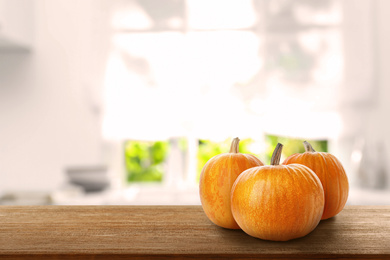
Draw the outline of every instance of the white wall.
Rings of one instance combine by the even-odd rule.
[[[340,91],[341,99],[339,108],[343,121],[343,130],[337,144],[339,154],[348,171],[353,185],[359,186],[358,175],[365,171],[368,179],[373,183],[366,185],[372,188],[379,186],[375,182],[380,182],[380,172],[384,170],[387,177],[387,189],[390,189],[390,163],[387,159],[390,155],[390,122],[388,118],[390,113],[390,75],[388,71],[390,67],[390,29],[388,25],[390,21],[390,0],[349,0],[344,2],[344,49],[346,71],[344,85]],[[362,161],[355,166],[350,154],[361,149]]]
[[[99,91],[103,77],[105,53],[108,37],[104,37],[107,24],[104,20],[106,16],[102,2],[89,0],[77,1],[49,1],[34,1],[34,45],[30,53],[10,53],[0,52],[0,191],[9,190],[51,190],[57,188],[64,183],[64,170],[66,166],[97,164],[102,163],[102,145],[100,128]]]
[[[385,154],[380,159],[386,165],[387,175],[387,186],[390,191],[390,162],[388,159],[390,156],[390,83],[390,30],[389,26],[390,22],[390,1],[384,0],[377,0],[376,9],[376,17],[375,24],[377,25],[375,33],[376,39],[376,46],[374,47],[375,53],[375,61],[377,64],[377,70],[376,75],[377,79],[376,83],[378,86],[378,92],[377,99],[374,100],[375,106],[370,115],[370,119],[367,123],[371,130],[369,134],[372,136],[376,136],[377,141],[384,144]]]

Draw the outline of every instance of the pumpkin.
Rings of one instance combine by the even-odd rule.
[[[312,169],[319,178],[323,187],[325,195],[325,205],[322,219],[328,219],[338,214],[344,207],[348,198],[349,188],[348,178],[340,161],[332,154],[323,152],[316,152],[310,144],[306,140],[304,143],[305,153],[301,154],[294,154],[285,159],[286,160],[282,163],[286,165],[294,163],[302,164]]]
[[[256,156],[249,154],[239,153],[239,138],[234,138],[231,145],[230,152],[217,155],[210,159],[203,168],[200,177],[199,188],[201,203],[204,211],[209,219],[218,226],[231,229],[239,229],[239,227],[232,216],[230,204],[230,199],[231,187],[238,176],[245,170],[263,164]]]
[[[254,167],[243,172],[237,179],[232,187],[231,196],[231,205],[232,213],[236,221],[242,230],[251,236],[266,240],[279,241],[285,241],[305,236],[313,230],[319,223],[323,212],[324,204],[324,192],[319,178],[307,167],[299,164],[283,165],[279,165],[283,145],[279,143],[276,147],[271,159],[271,165],[267,166]]]

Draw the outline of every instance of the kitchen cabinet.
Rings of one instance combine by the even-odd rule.
[[[0,0],[0,51],[28,51],[31,49],[33,41],[34,7],[34,1],[30,0]]]
[[[225,259],[244,258],[259,259],[322,259],[327,258],[390,259],[390,206],[347,206],[338,216],[320,222],[316,229],[305,237],[284,242],[267,241],[251,237],[240,230],[231,230],[218,227],[209,221],[200,206],[0,206],[0,258],[11,259],[33,258],[46,259],[72,258],[105,259],[161,259],[170,257],[176,259],[197,259],[202,258]]]

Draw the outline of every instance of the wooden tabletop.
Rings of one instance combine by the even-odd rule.
[[[154,257],[160,259],[168,257],[179,258],[265,258],[269,259],[288,258],[302,259],[309,258],[363,258],[390,259],[390,206],[348,206],[336,217],[321,222],[315,230],[305,237],[285,242],[276,242],[266,241],[251,237],[240,230],[229,230],[218,227],[209,221],[200,206],[0,206],[0,259],[27,258],[36,257],[40,259],[68,257],[98,259],[110,259],[131,257],[150,259]]]

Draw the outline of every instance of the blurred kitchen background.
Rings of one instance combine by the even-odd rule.
[[[58,205],[73,204],[123,204],[128,205],[199,204],[198,181],[200,171],[206,161],[216,154],[229,151],[231,138],[241,138],[241,151],[257,155],[264,163],[269,164],[270,154],[278,141],[284,144],[284,157],[303,150],[302,140],[309,140],[317,151],[327,151],[337,156],[344,165],[350,181],[349,205],[390,205],[390,20],[390,0],[79,0],[0,0],[0,204],[51,204]]]

